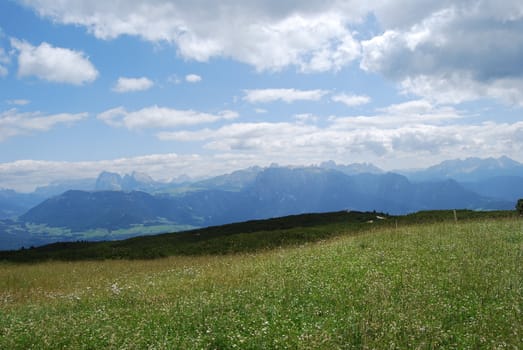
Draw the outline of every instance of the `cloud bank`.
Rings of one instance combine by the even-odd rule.
[[[504,122],[480,121],[451,107],[439,106],[425,100],[415,100],[379,109],[375,115],[320,118],[312,115],[297,115],[294,122],[258,122],[254,123],[238,122],[219,127],[196,130],[163,131],[157,134],[158,138],[165,141],[188,142],[201,142],[205,148],[218,154],[223,153],[248,155],[261,160],[278,160],[284,164],[300,161],[304,164],[322,161],[329,157],[341,162],[360,161],[372,161],[383,167],[392,169],[411,164],[428,165],[436,159],[443,160],[466,156],[517,154],[523,151],[523,122]]]

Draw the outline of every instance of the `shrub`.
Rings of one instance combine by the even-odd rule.
[[[523,215],[523,199],[519,199],[516,205],[516,209],[519,215]]]

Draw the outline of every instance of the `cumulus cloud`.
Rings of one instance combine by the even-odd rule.
[[[83,113],[73,114],[63,113],[51,115],[46,115],[40,112],[32,112],[22,113],[15,109],[11,109],[0,113],[0,142],[12,137],[23,134],[30,134],[36,132],[42,132],[47,131],[59,124],[71,124],[87,117],[87,113]]]
[[[194,83],[200,82],[202,80],[201,76],[194,74],[188,74],[190,75],[186,75],[185,79],[187,82]]]
[[[369,96],[363,95],[356,95],[341,93],[343,94],[337,94],[331,97],[332,101],[342,103],[350,107],[358,106],[367,104],[371,102],[371,98]]]
[[[215,114],[204,113],[192,110],[180,110],[155,106],[151,106],[135,111],[128,112],[124,107],[119,107],[108,110],[101,113],[97,116],[98,119],[104,121],[106,124],[117,127],[125,127],[129,129],[160,128],[173,128],[183,126],[210,123],[222,120],[231,120],[236,118],[240,115],[235,111],[225,110]]]
[[[409,101],[390,105],[384,108],[381,108],[378,110],[386,115],[390,115],[394,116],[398,115],[408,117],[413,117],[420,116],[425,117],[435,115],[442,115],[452,117],[457,117],[458,115],[456,111],[453,107],[436,106],[429,101],[425,100],[413,100]]]
[[[154,84],[151,80],[145,77],[137,78],[133,78],[119,77],[117,82],[113,88],[113,91],[120,93],[133,92],[138,91],[142,91],[150,89]]]
[[[11,39],[11,45],[18,53],[18,76],[23,77],[34,76],[40,79],[52,82],[80,85],[94,81],[98,76],[99,73],[83,52],[63,48],[55,47],[45,42],[38,46],[34,46],[27,42],[15,39]]]
[[[473,101],[482,98],[491,98],[505,103],[511,105],[523,107],[523,78],[516,77],[499,79],[495,79],[491,81],[481,81],[473,77],[472,73],[468,72],[453,72],[445,74],[420,75],[403,79],[400,84],[402,91],[406,94],[415,94],[426,98],[438,103],[449,103],[456,104],[468,101]]]
[[[122,35],[134,35],[153,42],[163,41],[176,45],[181,56],[199,61],[206,61],[213,57],[228,57],[252,65],[259,70],[280,70],[289,66],[295,66],[302,71],[315,71],[338,70],[358,58],[360,54],[360,46],[348,26],[349,22],[360,20],[366,14],[368,5],[355,1],[348,3],[335,0],[312,0],[296,2],[285,2],[260,0],[239,2],[234,0],[193,2],[172,0],[110,2],[98,0],[57,1],[47,0],[22,0],[40,14],[57,22],[84,26],[95,36],[102,39],[112,39]]]
[[[275,138],[279,135],[295,135],[298,130],[306,131],[312,128],[309,126],[302,126],[289,123],[234,123],[222,127],[218,129],[205,129],[194,131],[164,132],[158,134],[159,138],[163,140],[194,141],[208,140],[210,139],[214,140],[214,146],[222,145],[217,148],[230,150],[238,147],[244,149],[253,146],[260,146],[265,143],[264,139],[270,140],[271,138]]]
[[[457,103],[483,98],[494,98],[508,103],[522,105],[523,57],[523,3],[518,0],[453,1],[449,0],[388,0],[371,2],[364,0],[340,1],[336,0],[276,1],[257,0],[238,2],[233,0],[188,2],[179,0],[131,1],[72,0],[66,1],[40,0],[21,0],[24,4],[36,10],[39,14],[56,22],[83,26],[97,38],[110,39],[125,35],[132,35],[154,42],[162,41],[176,46],[181,57],[204,62],[215,57],[229,58],[252,65],[258,70],[276,71],[292,66],[303,72],[337,71],[359,60],[360,69],[379,74],[398,83],[403,92],[423,97],[439,103]],[[365,22],[374,17],[378,30],[356,33],[353,29]]]
[[[245,96],[242,98],[250,103],[268,103],[278,101],[282,101],[288,103],[292,103],[298,101],[318,101],[329,92],[328,91],[319,89],[313,90],[282,89],[281,89],[257,89],[253,90],[244,90]]]
[[[160,140],[180,142],[198,142],[211,152],[253,156],[252,157],[261,161],[271,159],[283,164],[293,163],[304,164],[324,161],[326,157],[343,161],[372,161],[383,167],[395,169],[414,164],[418,166],[429,165],[436,159],[446,159],[466,156],[503,155],[517,156],[523,149],[523,122],[502,123],[498,122],[484,122],[451,107],[434,104],[426,100],[415,100],[393,105],[379,110],[376,114],[364,116],[330,117],[320,124],[314,115],[302,114],[295,116],[295,122],[282,122],[234,123],[215,128],[207,128],[199,130],[183,130],[171,132],[161,132],[156,135]]]
[[[387,7],[392,11],[378,11],[378,20],[386,25],[386,29],[383,33],[362,42],[362,59],[359,67],[365,70],[378,73],[398,82],[405,93],[418,95],[439,103],[459,103],[484,98],[492,98],[506,102],[523,106],[523,64],[523,38],[520,34],[523,26],[523,4],[519,1],[508,0],[501,3],[493,0],[456,2],[446,1],[422,2],[410,0],[403,0],[402,5],[393,10],[392,5]]]
[[[330,117],[331,126],[337,129],[363,129],[368,128],[391,129],[396,129],[400,126],[410,125],[422,128],[426,126],[440,125],[444,125],[457,122],[469,117],[452,107],[444,106],[436,106],[429,102],[424,100],[415,100],[398,104],[394,104],[382,109],[378,109],[378,114],[370,116]]]
[[[395,122],[388,120],[384,117],[355,117],[335,119],[328,126],[323,128],[298,122],[294,123],[237,123],[224,126],[217,129],[206,129],[195,131],[164,132],[158,134],[159,139],[167,141],[189,142],[202,141],[207,149],[219,152],[230,152],[253,155],[257,160],[276,159],[285,163],[319,161],[325,160],[326,154],[334,158],[367,159],[392,168],[399,167],[398,159],[408,159],[420,165],[425,161],[440,157],[456,158],[457,153],[461,156],[484,156],[484,154],[516,154],[523,150],[523,142],[520,137],[523,130],[523,122],[507,123],[496,123],[492,122],[472,124],[458,123],[442,123],[438,117],[434,123],[426,122],[431,118],[418,119],[413,122],[407,117],[396,117]]]

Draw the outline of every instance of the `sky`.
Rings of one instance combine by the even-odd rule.
[[[369,162],[385,170],[422,168],[447,159],[508,156],[523,162],[523,3],[519,0],[374,0],[146,0],[1,0],[0,5],[0,188],[30,191],[54,181],[95,177],[103,170],[121,173],[144,172],[158,180],[166,181],[184,175],[199,179],[257,165],[314,165],[331,159],[341,164]]]

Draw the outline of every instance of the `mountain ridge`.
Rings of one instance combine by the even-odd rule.
[[[248,180],[252,180],[257,173],[270,167],[253,166],[248,168],[240,169],[225,174],[214,176],[201,180],[194,180],[184,174],[167,182],[156,181],[146,173],[135,172],[122,174],[108,171],[103,171],[95,178],[55,181],[46,186],[40,186],[32,193],[44,198],[63,193],[68,190],[119,190],[128,191],[139,190],[149,192],[169,192],[170,187],[176,189],[180,188],[193,187],[198,189],[203,188],[237,189],[246,185]],[[348,175],[369,174],[381,174],[389,172],[403,175],[413,181],[426,181],[452,178],[459,182],[481,181],[491,177],[506,176],[523,176],[523,164],[503,155],[498,158],[483,158],[471,157],[463,159],[446,160],[437,164],[424,169],[412,170],[397,170],[385,171],[371,163],[361,163],[339,164],[331,160],[322,162],[318,165],[302,166],[289,166],[289,168],[301,168],[316,167],[326,169],[337,170]],[[271,166],[278,168],[284,166]]]
[[[122,234],[126,235],[172,231],[180,227],[204,227],[242,221],[308,213],[344,210],[378,211],[400,215],[422,210],[443,209],[467,209],[480,210],[513,209],[515,201],[523,196],[523,165],[506,157],[485,159],[473,158],[443,162],[422,172],[403,174],[383,171],[369,163],[342,165],[327,161],[317,166],[289,167],[273,165],[269,167],[252,167],[204,180],[179,183],[165,183],[156,181],[146,174],[134,172],[130,174],[103,172],[96,179],[67,182],[72,186],[81,189],[71,189],[47,198],[42,196],[64,188],[65,184],[55,183],[47,188],[40,188],[32,194],[19,194],[10,190],[0,191],[0,249],[4,241],[12,244],[18,238],[40,243],[52,238],[77,239],[95,239],[90,232],[96,232],[96,239],[115,239]],[[449,167],[464,178],[472,173],[478,181],[459,181],[442,175]],[[512,175],[489,176],[500,173]],[[416,180],[425,175],[426,180]]]
[[[161,194],[152,195],[141,191],[69,191],[45,201],[20,217],[21,222],[44,224],[76,230],[84,229],[125,227],[142,222],[165,219],[179,223],[203,226],[231,223],[231,222],[314,212],[326,212],[347,209],[368,211],[376,210],[396,214],[406,214],[420,210],[457,208],[468,209],[485,209],[494,202],[466,189],[454,180],[447,180],[436,182],[412,183],[404,176],[395,173],[348,175],[336,170],[319,168],[279,168],[271,167],[258,173],[252,183],[239,190],[205,189],[189,192],[176,196]]]

